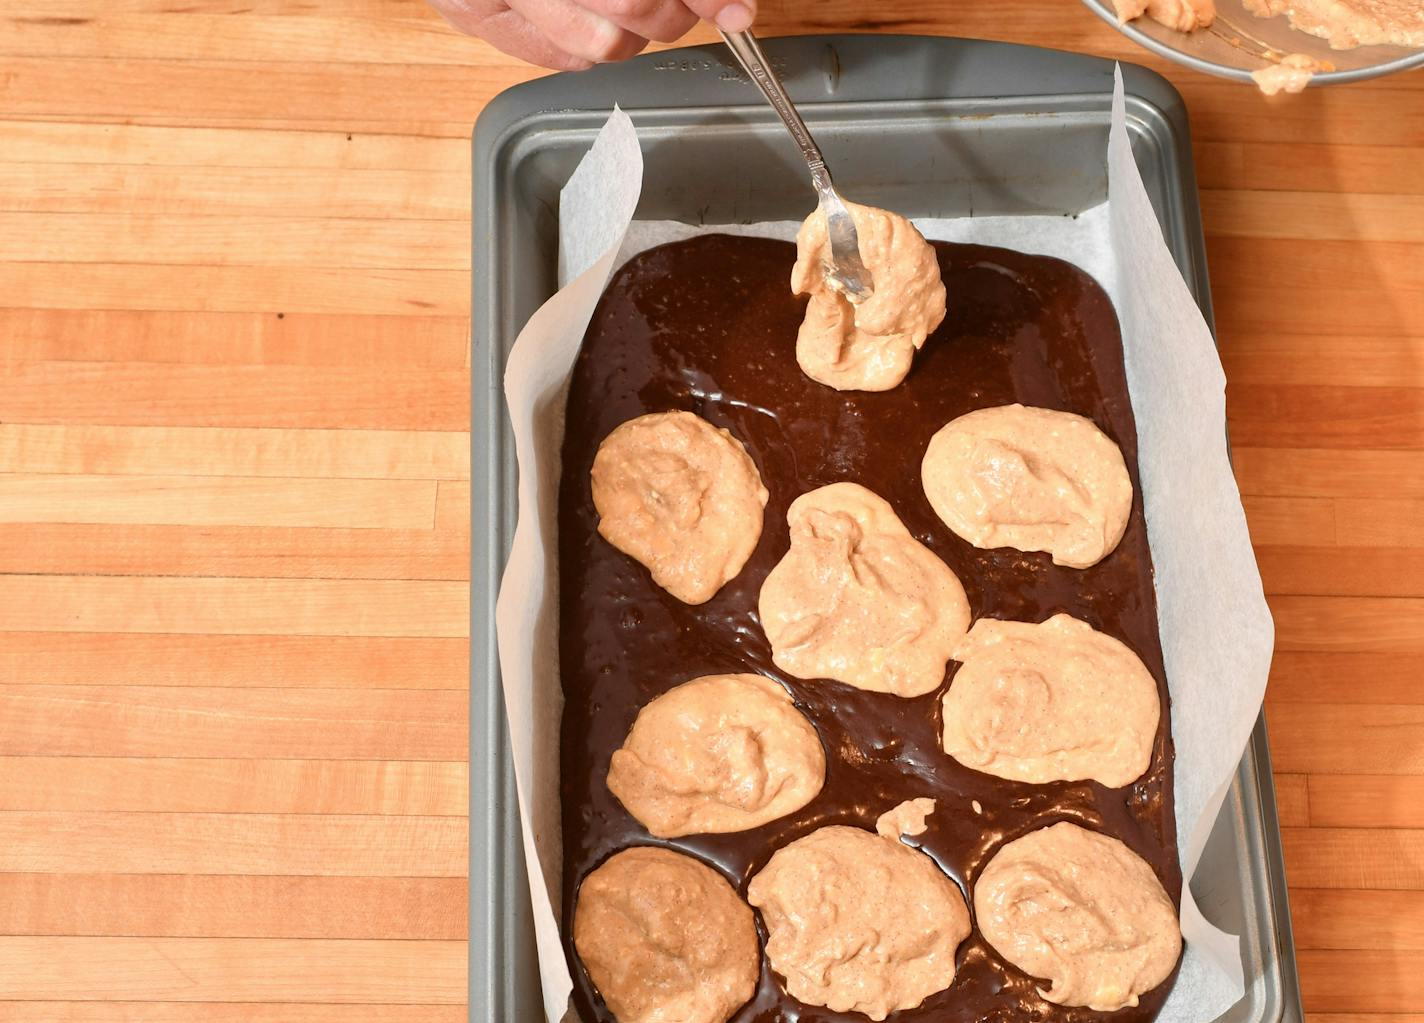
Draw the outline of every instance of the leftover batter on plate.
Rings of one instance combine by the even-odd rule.
[[[1335,49],[1348,49],[1371,45],[1395,45],[1407,47],[1424,47],[1424,5],[1417,0],[1243,0],[1243,5],[1258,17],[1288,16],[1292,28],[1323,38]]]
[[[1424,47],[1424,4],[1417,0],[1242,0],[1242,6],[1257,18],[1286,16],[1292,29],[1325,39],[1333,49],[1346,50],[1362,46],[1391,45],[1413,48]],[[1175,31],[1190,32],[1211,26],[1216,18],[1215,0],[1112,0],[1120,24],[1145,15]],[[1265,95],[1303,92],[1317,73],[1335,71],[1334,65],[1302,53],[1279,54],[1270,50],[1261,58],[1270,62],[1250,76]]]
[[[1210,26],[1216,18],[1215,0],[1112,0],[1120,23],[1129,21],[1145,15],[1169,28],[1179,31],[1186,32]]]
[[[1296,94],[1303,92],[1317,72],[1331,70],[1326,65],[1306,55],[1297,53],[1283,56],[1278,62],[1252,72],[1252,78],[1264,95],[1271,96],[1281,93]]]

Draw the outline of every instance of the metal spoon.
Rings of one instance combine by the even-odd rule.
[[[862,302],[873,293],[873,278],[861,260],[855,224],[841,197],[834,187],[822,154],[771,67],[757,40],[750,31],[731,33],[723,31],[721,35],[739,62],[779,116],[796,142],[809,166],[813,185],[819,197],[819,207],[826,217],[832,258],[830,265],[824,266],[827,283],[854,303]]]

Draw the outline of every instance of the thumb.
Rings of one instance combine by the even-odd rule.
[[[714,23],[719,29],[729,32],[737,32],[744,31],[751,27],[756,13],[756,0],[684,0],[686,6],[701,18]]]

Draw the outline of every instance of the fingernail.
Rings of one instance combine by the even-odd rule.
[[[717,15],[715,20],[718,27],[727,32],[742,32],[750,28],[753,22],[753,15],[751,10],[742,3],[734,3],[722,9]]]

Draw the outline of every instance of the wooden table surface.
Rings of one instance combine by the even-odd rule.
[[[450,31],[415,0],[0,0],[0,717],[0,1023],[49,1021],[450,1023],[465,1018],[469,519],[469,132],[483,102],[536,72]],[[1405,1023],[1424,994],[1424,302],[1424,78],[1416,75],[1267,102],[1251,89],[1186,72],[1143,53],[1069,0],[764,0],[763,32],[876,30],[954,34],[1045,44],[1137,60],[1167,73],[1190,103],[1239,476],[1279,636],[1268,707],[1305,1004],[1314,1023]]]

